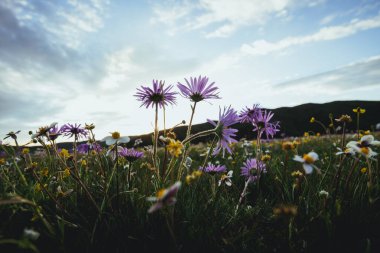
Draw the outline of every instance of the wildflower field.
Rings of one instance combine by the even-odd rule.
[[[205,77],[196,77],[178,83],[176,87],[154,80],[152,85],[138,87],[135,98],[143,103],[141,110],[151,110],[155,124],[151,146],[136,139],[133,144],[128,136],[123,136],[123,131],[115,131],[101,139],[95,138],[96,128],[95,124],[51,124],[30,132],[31,142],[24,144],[18,142],[16,131],[6,134],[0,146],[0,252],[213,252],[380,252],[380,177],[378,152],[380,143],[378,133],[360,130],[360,116],[366,112],[362,107],[354,108],[345,115],[330,117],[331,121],[327,125],[310,115],[310,124],[320,124],[322,134],[305,133],[303,137],[278,137],[281,133],[281,122],[274,121],[277,116],[255,104],[237,111],[230,106],[222,107],[216,121],[208,120],[212,129],[193,133],[191,127],[197,104],[219,98],[219,89]],[[158,122],[165,122],[165,106],[175,106],[180,95],[191,103],[185,139],[178,139],[174,131],[177,126],[168,126],[164,129],[158,129]],[[234,125],[247,122],[257,137],[251,140],[237,140]],[[59,141],[72,141],[72,149],[59,148]],[[211,141],[202,143],[196,140],[209,136]],[[346,131],[348,125],[356,130],[353,134]]]

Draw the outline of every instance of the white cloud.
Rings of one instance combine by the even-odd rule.
[[[353,20],[349,23],[344,25],[324,27],[317,32],[313,34],[302,36],[288,37],[276,42],[269,42],[265,40],[257,40],[250,44],[243,44],[241,47],[241,51],[248,54],[253,55],[265,55],[274,52],[283,50],[293,46],[305,44],[314,42],[334,40],[350,36],[359,32],[380,27],[380,15],[371,18],[362,20],[357,19]]]
[[[106,71],[105,76],[100,83],[100,87],[103,89],[110,89],[119,87],[121,84],[125,83],[129,80],[135,75],[142,72],[142,68],[135,63],[132,58],[134,54],[134,49],[129,47],[115,52],[114,52],[106,57]]]
[[[295,89],[302,88],[313,89],[328,93],[340,93],[363,88],[378,87],[380,86],[380,56],[374,56],[358,62],[351,63],[333,70],[326,72],[301,78],[278,84],[277,88],[289,89],[287,88]]]
[[[206,37],[210,38],[215,37],[227,37],[242,26],[251,25],[263,25],[271,17],[287,18],[287,9],[292,5],[292,0],[268,0],[264,1],[260,0],[200,0],[195,4],[191,4],[187,1],[175,5],[171,7],[167,5],[155,5],[154,12],[156,16],[155,21],[159,21],[173,26],[177,22],[187,16],[193,16],[184,20],[177,30],[181,29],[192,30],[204,28],[211,25],[217,26],[213,31],[206,33]]]

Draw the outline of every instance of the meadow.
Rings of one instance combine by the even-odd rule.
[[[359,107],[336,118],[330,117],[330,122],[322,122],[310,115],[310,124],[320,124],[321,133],[305,132],[303,137],[280,137],[281,123],[274,120],[276,116],[257,105],[236,110],[230,106],[221,108],[217,121],[207,120],[214,128],[200,132],[191,132],[191,126],[197,103],[219,99],[219,89],[205,77],[187,79],[175,87],[156,80],[151,85],[138,88],[135,97],[143,104],[141,110],[152,110],[155,124],[151,146],[138,140],[131,144],[130,138],[116,131],[100,140],[95,138],[96,128],[95,124],[51,124],[30,132],[31,142],[21,145],[17,138],[18,132],[9,132],[0,146],[0,252],[132,252],[164,251],[177,252],[380,252],[380,182],[379,159],[377,154],[379,133],[360,130],[360,116],[367,111]],[[166,119],[157,117],[161,111],[165,116],[165,107],[174,105],[179,94],[191,102],[186,138],[179,140],[174,132],[177,125],[158,130],[158,123]],[[257,137],[252,140],[235,140],[237,123],[250,123]],[[59,140],[72,140],[72,149],[59,148]],[[195,144],[196,139],[211,135],[211,141]],[[348,133],[345,128],[354,125],[355,133]],[[39,148],[29,147],[31,143],[39,144]]]

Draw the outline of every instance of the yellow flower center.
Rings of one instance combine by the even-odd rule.
[[[157,198],[162,198],[166,192],[166,189],[162,189],[158,191],[157,194]]]
[[[367,172],[367,168],[363,167],[360,171],[362,172],[360,173],[364,173],[363,174]]]
[[[116,131],[112,133],[112,138],[115,139],[119,139],[120,137],[120,133]]]
[[[369,153],[369,148],[367,147],[363,147],[360,149],[361,153],[362,153],[366,155],[370,154]]]
[[[305,163],[310,164],[314,163],[314,160],[310,155],[306,154],[303,156],[303,158],[305,162]]]

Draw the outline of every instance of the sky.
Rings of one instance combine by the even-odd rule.
[[[0,0],[0,138],[10,131],[22,130],[18,139],[25,142],[29,140],[28,131],[56,122],[60,125],[67,123],[95,123],[95,135],[99,140],[115,130],[126,136],[144,134],[153,131],[154,110],[143,107],[133,96],[140,85],[151,86],[153,80],[164,80],[166,85],[182,83],[191,77],[206,76],[218,86],[222,99],[198,103],[193,123],[201,123],[208,119],[217,119],[219,108],[230,105],[237,110],[257,103],[266,108],[274,108],[312,102],[321,103],[339,100],[380,100],[380,0],[193,0],[172,1],[132,0]],[[178,94],[177,105],[166,107],[166,126],[170,127],[190,118],[190,102]]]

